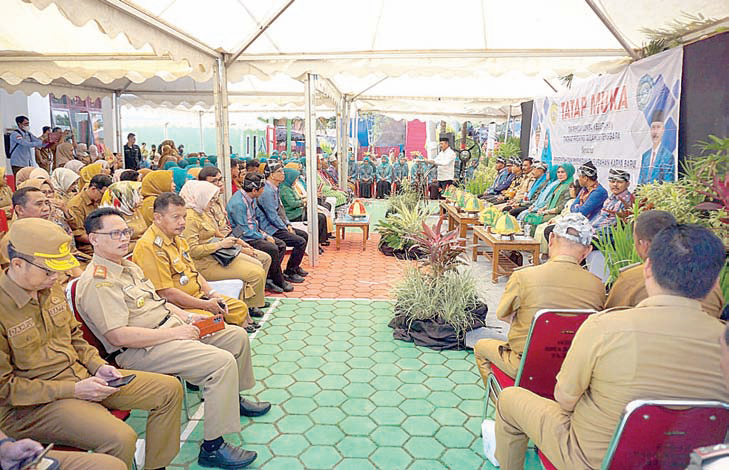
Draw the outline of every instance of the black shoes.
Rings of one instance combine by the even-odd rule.
[[[241,397],[240,400],[240,415],[248,417],[257,417],[265,415],[271,408],[271,403],[267,402],[254,402]]]
[[[219,448],[213,451],[206,451],[201,447],[198,459],[198,465],[205,467],[209,467],[227,469],[238,469],[246,467],[252,463],[257,457],[257,453],[253,451],[249,451],[229,444],[224,442]]]
[[[291,283],[302,283],[304,282],[304,278],[298,274],[296,273],[283,273],[283,276],[285,280]]]
[[[283,288],[278,286],[269,279],[266,280],[265,289],[267,290],[274,293],[283,293],[284,289]]]
[[[329,246],[331,245],[331,241],[330,243],[327,239],[327,241],[322,241],[321,240],[320,245],[325,246]]]
[[[300,276],[304,277],[308,276],[309,273],[306,271],[304,271],[300,266],[296,268],[295,272]]]
[[[264,312],[260,308],[254,307],[250,307],[248,310],[249,316],[259,318],[264,316]]]
[[[294,290],[294,287],[288,282],[284,281],[284,285],[282,287],[283,291],[286,292],[290,292]]]
[[[272,304],[268,301],[265,301],[264,305],[260,308],[262,309],[266,309],[270,307],[271,305]]]

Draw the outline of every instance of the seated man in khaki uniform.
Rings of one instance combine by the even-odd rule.
[[[270,411],[271,403],[250,401],[240,397],[239,392],[253,387],[255,383],[251,361],[251,352],[247,334],[242,328],[229,325],[212,335],[200,339],[198,329],[191,323],[208,316],[182,310],[158,296],[153,285],[137,265],[124,259],[130,240],[130,230],[119,212],[112,208],[100,208],[90,214],[86,221],[86,229],[94,249],[94,257],[79,280],[77,295],[80,310],[92,330],[120,365],[177,376],[202,387],[205,401],[204,439],[199,456],[200,465],[227,468],[242,468],[255,460],[257,453],[233,446],[223,441],[223,435],[240,432],[240,416],[260,416]],[[155,204],[165,200],[162,194]]]
[[[213,290],[202,275],[197,271],[189,251],[189,246],[182,236],[185,228],[186,204],[183,198],[174,193],[161,193],[154,202],[154,215],[153,223],[138,241],[133,253],[133,262],[139,266],[154,286],[160,296],[182,309],[197,313],[222,314],[228,324],[242,325],[248,322],[248,307],[243,301],[222,295]]]
[[[516,271],[511,275],[496,311],[497,318],[511,323],[508,335],[508,342],[491,339],[482,339],[475,344],[474,351],[479,370],[485,385],[491,369],[491,362],[511,377],[516,376],[532,319],[538,310],[551,308],[562,309],[601,309],[605,298],[605,289],[599,278],[583,269],[579,263],[591,252],[592,228],[588,220],[582,214],[568,214],[557,224],[549,241],[549,262],[538,266],[529,267]]]
[[[52,222],[41,219],[30,218],[16,221],[10,229],[6,238],[6,248],[10,266],[5,273],[0,274],[0,367],[0,427],[11,437],[32,439],[77,447],[118,457],[131,469],[137,436],[130,426],[109,413],[107,409],[140,409],[149,411],[146,433],[146,469],[153,469],[168,466],[179,451],[180,421],[182,390],[178,381],[172,377],[144,372],[119,370],[105,362],[96,350],[83,339],[81,328],[67,304],[64,293],[58,282],[59,273],[79,265],[69,250],[71,238]],[[132,382],[119,388],[107,386],[107,381],[131,374],[138,375]]]
[[[519,387],[510,387],[502,391],[497,404],[495,437],[496,457],[504,470],[522,469],[529,439],[560,469],[599,468],[625,406],[634,399],[691,399],[729,401],[729,392],[722,376],[720,364],[721,354],[719,337],[723,331],[723,324],[702,311],[700,302],[712,289],[725,262],[723,242],[706,228],[689,225],[667,227],[655,236],[644,267],[646,287],[649,297],[633,308],[599,313],[588,318],[579,329],[558,375],[554,402]]]
[[[607,309],[617,307],[634,307],[648,297],[645,284],[644,273],[644,265],[640,263],[623,269],[609,292],[605,307]],[[675,225],[677,221],[673,215],[665,211],[652,210],[641,213],[634,223],[633,235],[636,252],[643,261],[647,257],[652,241],[656,234],[668,226]],[[702,308],[708,314],[716,318],[720,318],[725,300],[718,282],[706,297],[701,300]]]
[[[105,192],[112,183],[112,179],[107,175],[101,174],[97,174],[90,180],[89,185],[69,200],[67,204],[67,221],[73,232],[77,248],[83,253],[90,255],[94,253],[88,239],[88,235],[84,229],[84,222],[86,217],[99,206]]]

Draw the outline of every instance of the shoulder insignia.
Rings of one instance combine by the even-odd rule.
[[[156,236],[153,243],[155,243],[153,244],[159,247],[162,247],[163,245],[163,241],[161,237],[160,236]]]
[[[643,263],[637,262],[639,263],[634,263],[624,267],[619,270],[620,273],[622,273],[626,271],[642,264]]]
[[[172,262],[172,264],[176,264],[180,262],[180,258],[175,258]]]
[[[30,329],[36,326],[33,318],[28,318],[22,322],[12,327],[8,328],[7,333],[8,338],[12,337],[17,336]]]
[[[50,300],[51,300],[51,303],[56,304],[57,304],[62,301],[61,300],[60,298],[53,296],[52,296]]]
[[[145,301],[144,297],[140,297],[136,300],[136,304],[137,308],[140,308],[144,306],[145,302]]]
[[[113,287],[113,283],[111,282],[106,281],[102,282],[99,282],[95,284],[95,288],[108,287]]]
[[[190,256],[188,252],[187,251],[183,251],[182,256],[189,262],[191,262],[192,261]]]
[[[107,277],[107,269],[105,266],[99,265],[95,265],[93,275],[93,277],[101,279],[106,279]]]

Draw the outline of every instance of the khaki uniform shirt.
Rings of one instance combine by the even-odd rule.
[[[512,201],[514,203],[521,203],[536,180],[536,178],[530,175],[527,177],[523,178],[522,182],[517,190],[515,195]]]
[[[644,264],[640,264],[627,268],[621,273],[610,291],[606,303],[605,308],[626,307],[634,307],[644,300],[648,297],[645,286],[644,269]],[[720,288],[717,284],[708,295],[701,302],[702,309],[711,316],[716,318],[720,318],[724,306],[725,300]]]
[[[648,298],[634,308],[591,315],[580,327],[557,377],[556,398],[565,410],[574,405],[570,429],[570,438],[582,451],[592,467],[599,468],[624,407],[633,399],[692,399],[728,401],[729,396],[719,363],[721,355],[719,338],[724,328],[720,321],[703,313],[699,302],[682,297],[662,295]]]
[[[186,241],[180,237],[169,238],[153,223],[138,242],[133,252],[132,261],[139,266],[157,290],[169,288],[176,288],[190,295],[199,298],[204,294],[198,278],[199,274],[195,268],[189,252],[189,247]]]
[[[212,218],[217,224],[219,232],[224,236],[228,236],[232,232],[232,228],[229,222],[227,217],[227,213],[220,197],[216,197],[213,201],[210,207],[210,214]]]
[[[81,327],[71,312],[62,289],[58,283],[50,289],[38,292],[38,300],[34,299],[29,293],[14,282],[3,272],[0,276],[0,328],[2,332],[0,338],[0,424],[13,407],[40,405],[61,399],[74,398],[75,383],[94,374],[105,362],[94,347],[90,346],[83,338]]]
[[[211,240],[216,234],[218,228],[216,222],[206,213],[201,214],[192,209],[187,209],[186,224],[185,230],[182,235],[188,244],[191,257],[196,261],[211,255],[218,249],[217,242],[211,242]]]
[[[87,216],[94,210],[98,208],[98,203],[92,202],[84,189],[82,191],[69,200],[67,204],[67,211],[68,215],[67,220],[74,237],[87,234],[84,227],[84,222]],[[77,247],[81,252],[89,255],[93,255],[93,248],[91,244],[77,242]]]
[[[503,320],[513,315],[508,336],[508,346],[519,355],[523,353],[525,342],[534,316],[539,310],[549,308],[601,310],[605,299],[605,289],[599,278],[585,270],[579,265],[576,259],[568,256],[557,256],[542,265],[526,268],[512,273],[496,311],[497,317]]]
[[[107,352],[111,353],[119,349],[108,342],[104,336],[110,331],[122,327],[157,328],[170,312],[166,305],[166,301],[157,294],[154,285],[145,277],[141,267],[124,259],[120,265],[94,254],[93,259],[80,277],[77,286],[77,303],[88,326],[104,346]],[[166,321],[164,327],[175,326],[180,323]]]

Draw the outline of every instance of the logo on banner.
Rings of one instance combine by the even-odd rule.
[[[636,89],[636,99],[638,108],[642,111],[644,111],[650,99],[653,87],[654,87],[654,81],[650,75],[644,74],[640,79]]]

